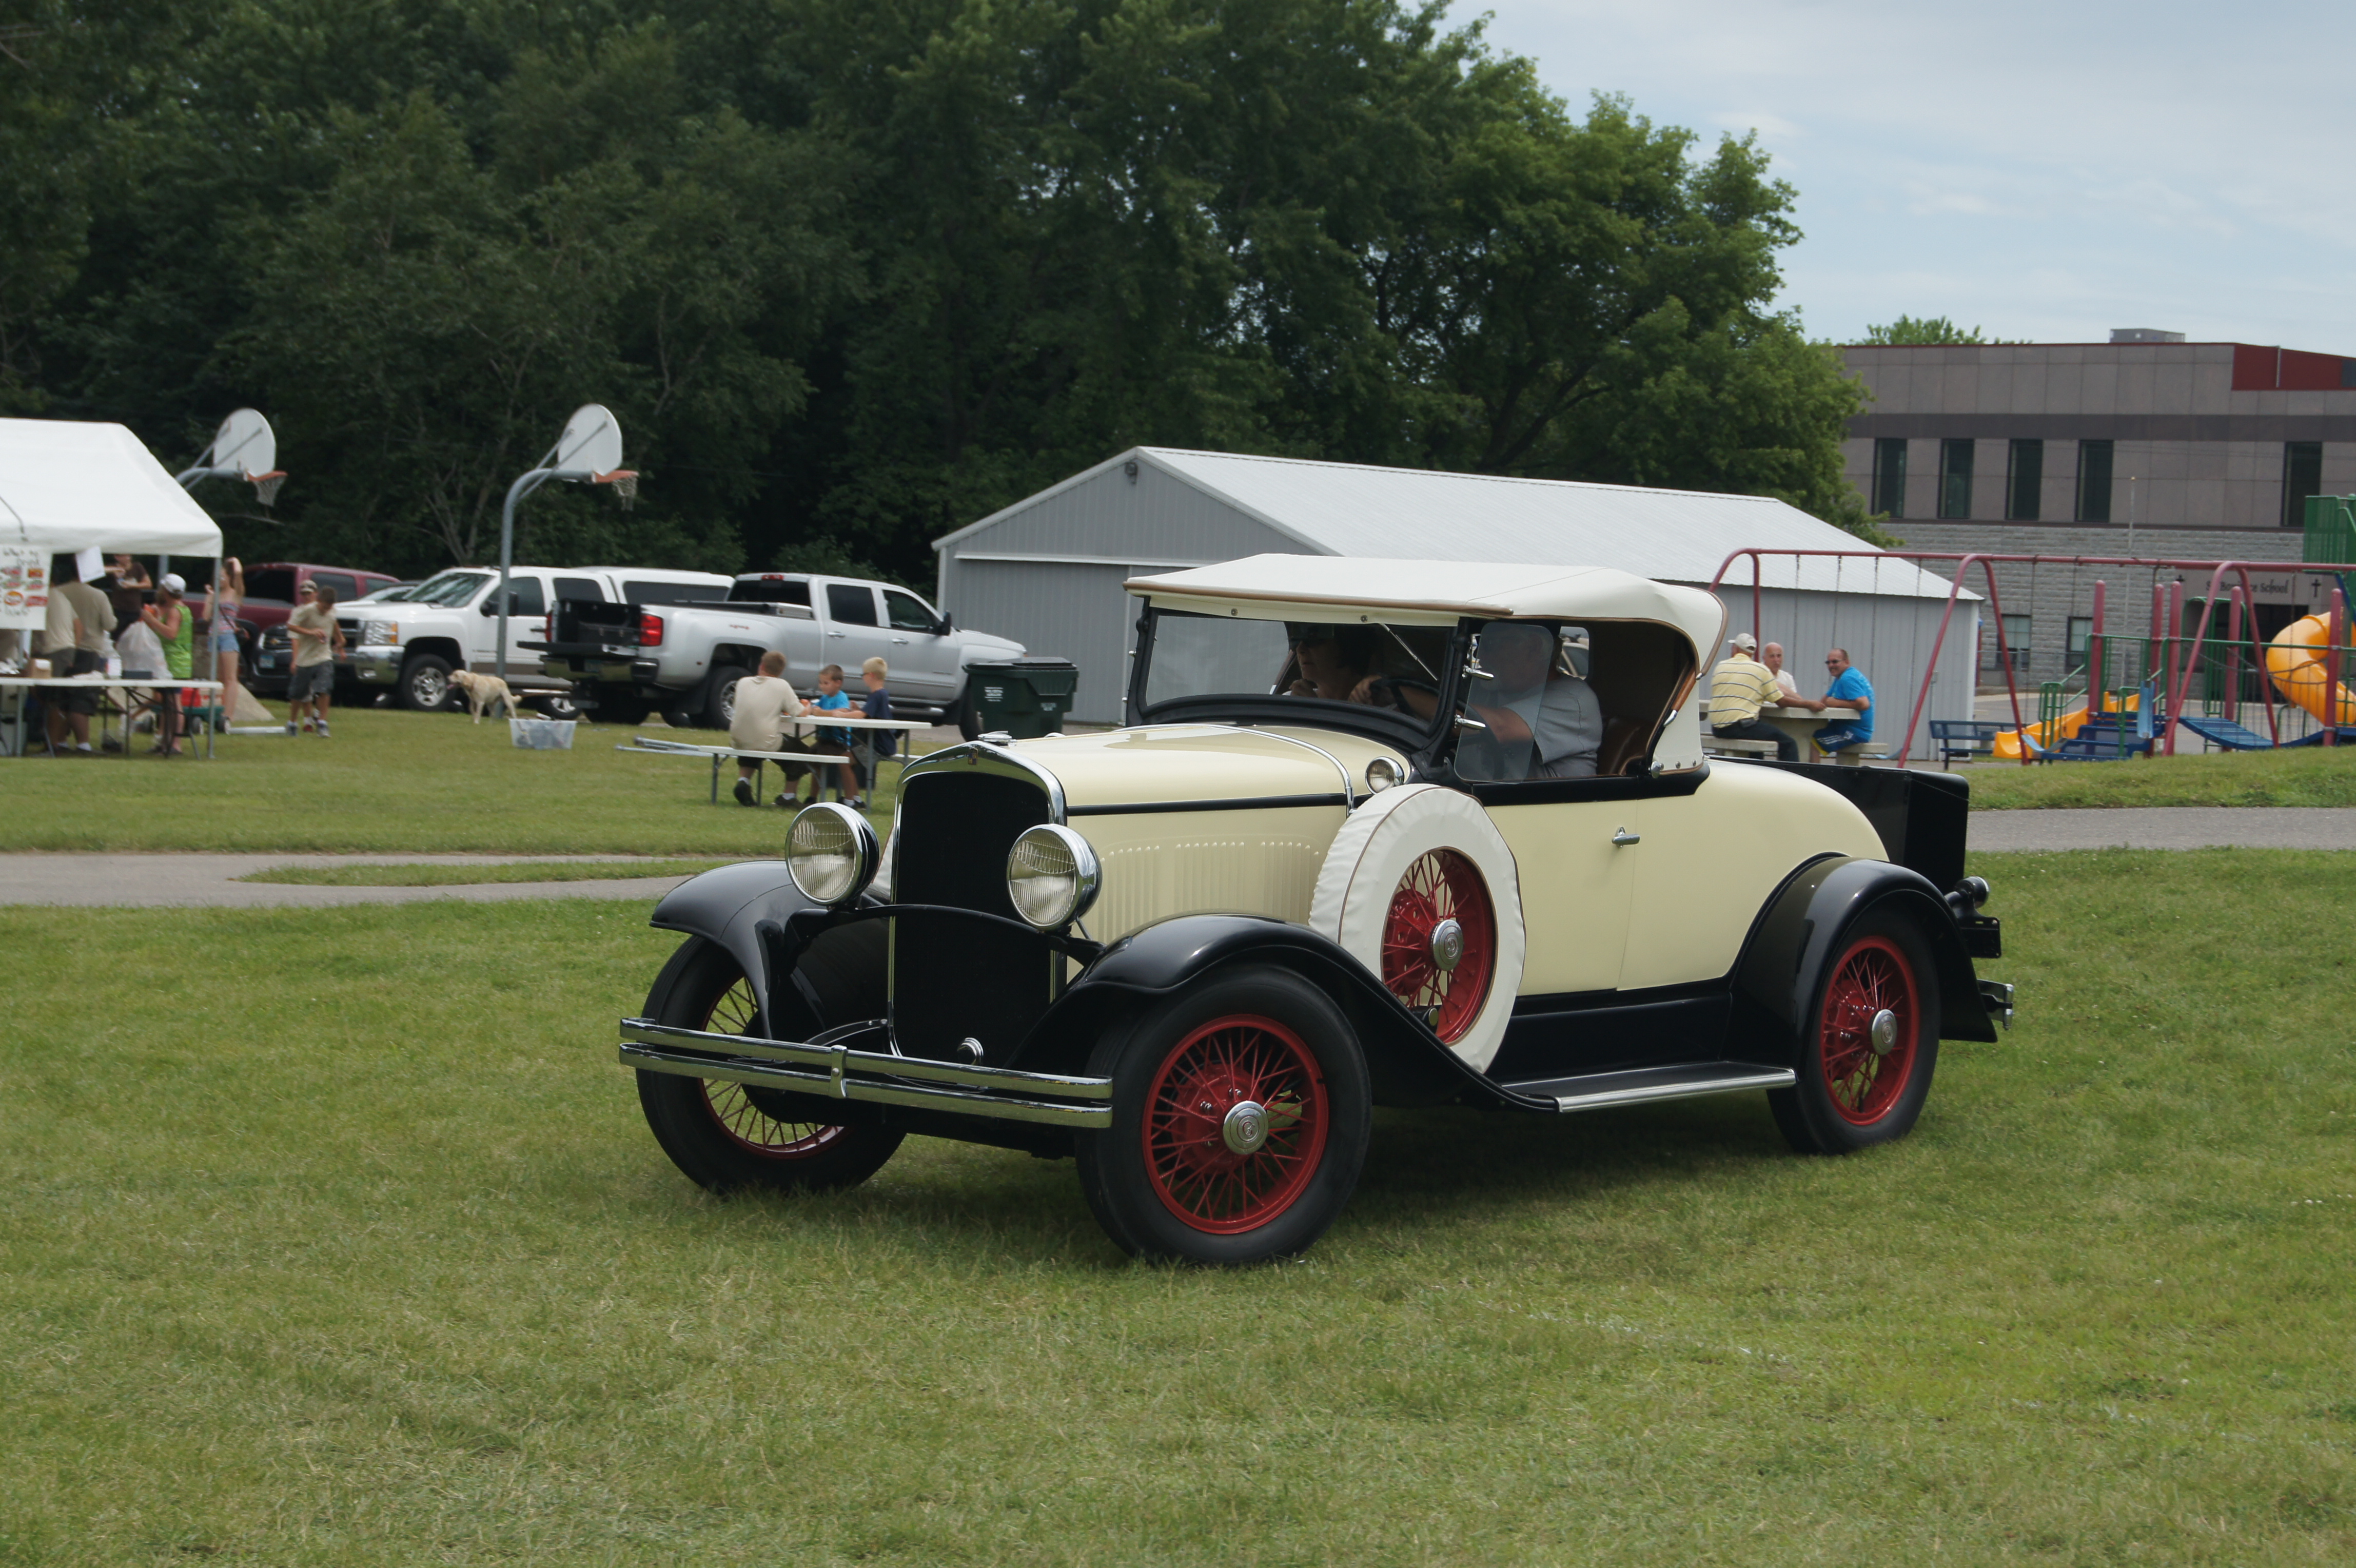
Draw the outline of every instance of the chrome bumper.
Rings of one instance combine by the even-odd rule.
[[[1989,1015],[2008,1029],[2014,1018],[2014,987],[2011,983],[1982,980],[1978,983],[1979,993]]]
[[[399,678],[402,656],[399,646],[369,646],[355,650],[349,658],[349,672],[361,681],[392,682]]]
[[[631,1068],[837,1098],[1090,1130],[1110,1127],[1110,1079],[1025,1072],[864,1051],[688,1030],[635,1017],[621,1020],[620,1063]]]

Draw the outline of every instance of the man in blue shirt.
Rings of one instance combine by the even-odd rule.
[[[1873,732],[1873,689],[1864,674],[1851,664],[1847,650],[1836,648],[1829,650],[1825,662],[1833,681],[1824,699],[1787,699],[1785,705],[1805,707],[1820,713],[1834,706],[1857,710],[1855,719],[1831,723],[1813,733],[1813,738],[1819,750],[1826,755],[1870,741]]]

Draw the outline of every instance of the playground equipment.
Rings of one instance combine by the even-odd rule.
[[[2327,725],[2344,726],[2356,725],[2356,694],[2328,668],[2329,653],[2344,649],[2346,635],[2334,636],[2330,616],[2310,616],[2293,623],[2274,638],[2265,655],[2268,677],[2284,696]]]
[[[2310,560],[2300,563],[1912,551],[1751,549],[1730,553],[1708,585],[1731,600],[1744,585],[1723,581],[1738,561],[1750,558],[1753,633],[1764,639],[1761,605],[1767,555],[1791,555],[1795,586],[1801,555],[1898,560],[1919,568],[1935,563],[1950,574],[1947,601],[1897,757],[1907,767],[1928,709],[1932,679],[1960,596],[1975,567],[1992,622],[1997,667],[2003,671],[2012,725],[1993,737],[1990,749],[1997,758],[2022,762],[2115,758],[2147,753],[2174,755],[2179,728],[2229,749],[2245,750],[2356,742],[2356,693],[2341,678],[2356,672],[2348,613],[2350,564]],[[2070,708],[2064,683],[2046,682],[2036,706],[2025,714],[1996,572],[1997,564],[2027,564],[2032,591],[2042,564],[2072,568],[2072,614],[2080,569],[2102,567],[2149,573],[2149,635],[2121,635],[2106,624],[2107,582],[2094,581],[2083,664],[2072,668],[2079,700]],[[2334,582],[2328,612],[2300,619],[2268,641],[2259,639],[2253,575],[2277,577],[2286,572]],[[2187,600],[2188,573],[2207,579],[2198,600]],[[2308,553],[2347,554],[2347,547],[2319,552],[2311,528]],[[2356,497],[2344,499],[2356,541]],[[2263,722],[2242,723],[2244,707],[2262,711]],[[2292,707],[2319,723],[2311,733]],[[2188,632],[2186,608],[2198,607]]]

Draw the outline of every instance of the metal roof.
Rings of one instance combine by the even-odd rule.
[[[1467,560],[1610,567],[1651,578],[1707,585],[1729,553],[1738,548],[1849,550],[1867,548],[1854,536],[1772,498],[1367,466],[1291,458],[1140,446],[935,542],[943,550],[1034,505],[1133,461],[1154,467],[1212,496],[1316,554],[1421,560],[1442,554]],[[1945,598],[1948,581],[1903,561],[1804,561],[1768,558],[1766,586]],[[1749,585],[1748,568],[1740,563],[1729,571],[1728,592]]]

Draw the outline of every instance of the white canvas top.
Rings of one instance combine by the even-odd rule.
[[[1125,586],[1158,604],[1256,618],[1337,619],[1344,610],[1352,619],[1452,623],[1460,617],[1650,620],[1676,627],[1701,650],[1716,645],[1726,614],[1719,600],[1704,591],[1659,582],[1612,568],[1265,553],[1215,565],[1130,579]]]
[[[117,424],[35,420],[0,420],[0,542],[37,544],[57,553],[96,549],[112,553],[218,556],[222,549],[220,529],[126,427]]]
[[[1473,559],[1607,566],[1646,577],[1706,585],[1731,551],[1747,547],[1859,551],[1870,549],[1858,538],[1772,498],[1437,471],[1180,449],[1137,447],[935,542],[937,548],[954,543],[1050,496],[1133,461],[1170,473],[1300,543],[1308,553],[1426,561],[1445,552]],[[1768,555],[1763,578],[1765,586],[1945,599],[1948,581],[1902,560],[1803,560]],[[1740,562],[1728,571],[1726,592],[1749,587],[1751,567]]]

